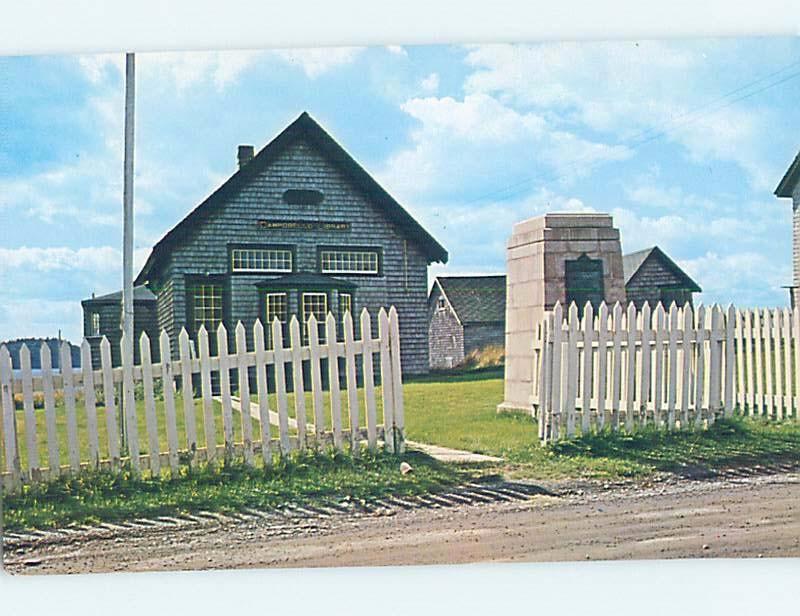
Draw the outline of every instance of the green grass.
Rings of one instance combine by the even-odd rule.
[[[389,494],[408,496],[435,491],[463,480],[466,471],[443,465],[421,454],[410,454],[405,457],[414,468],[414,472],[402,476],[399,470],[400,459],[391,455],[363,453],[359,458],[329,452],[296,454],[269,469],[251,469],[239,464],[213,469],[205,468],[191,472],[184,469],[180,478],[137,480],[128,473],[114,474],[107,472],[88,473],[44,485],[25,486],[24,492],[4,498],[4,527],[8,530],[61,527],[73,523],[84,524],[203,511],[230,512],[248,508],[266,509],[284,504],[331,503],[346,500],[367,502]]]

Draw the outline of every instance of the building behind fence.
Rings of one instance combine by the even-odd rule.
[[[596,313],[588,302],[580,319],[574,302],[565,314],[560,304],[547,314],[538,331],[534,353],[534,389],[531,402],[539,424],[539,435],[544,443],[604,429],[632,431],[647,424],[672,429],[709,426],[720,416],[731,416],[735,410],[774,419],[800,418],[800,309],[762,309],[740,310],[730,306],[724,310],[719,306],[693,308],[687,303],[682,309],[673,304],[667,312],[660,303],[653,312],[646,303],[639,312],[631,302],[626,311],[618,302],[610,309],[603,302]]]
[[[239,458],[253,466],[259,454],[265,466],[273,463],[273,451],[283,457],[293,450],[330,445],[343,452],[346,442],[355,456],[365,440],[369,450],[376,450],[380,438],[390,453],[404,450],[404,416],[398,316],[394,308],[379,311],[377,338],[372,335],[371,318],[366,309],[360,313],[361,339],[354,338],[354,323],[348,311],[342,320],[343,336],[337,336],[337,320],[331,313],[320,327],[312,315],[308,323],[308,342],[304,345],[299,320],[290,320],[288,345],[283,341],[283,326],[276,319],[271,325],[271,345],[260,321],[252,328],[253,345],[248,349],[247,332],[240,322],[235,330],[235,350],[228,349],[228,333],[222,324],[216,332],[199,331],[197,356],[191,352],[189,336],[184,329],[175,341],[164,331],[153,345],[159,349],[160,364],[152,361],[151,341],[145,332],[138,341],[140,363],[113,368],[110,341],[102,339],[100,369],[92,367],[90,342],[83,341],[81,369],[73,369],[70,351],[66,342],[60,349],[61,374],[54,373],[52,353],[47,345],[41,346],[41,375],[33,376],[30,349],[21,348],[21,371],[14,373],[8,348],[0,346],[0,402],[2,406],[2,484],[5,490],[17,490],[22,483],[44,481],[86,469],[130,467],[137,476],[146,468],[152,476],[159,476],[164,468],[177,475],[181,465]],[[23,410],[15,411],[14,395],[21,395]],[[142,399],[144,421],[137,415],[137,397]],[[37,411],[35,397],[42,396],[44,413]],[[328,392],[323,391],[322,372],[327,372]],[[303,377],[304,365],[310,377],[310,392]],[[212,336],[218,347],[214,356],[210,352]],[[212,376],[219,388],[219,397],[212,388]],[[221,406],[221,427],[214,410]],[[274,384],[266,378],[268,369],[274,374]],[[199,388],[183,386],[199,379]],[[324,343],[320,342],[319,329],[324,326]],[[277,426],[277,439],[272,436],[272,426]],[[255,431],[252,419],[256,419],[260,430]],[[175,344],[178,360],[172,360]]]

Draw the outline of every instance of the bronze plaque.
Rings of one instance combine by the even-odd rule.
[[[567,308],[573,301],[577,304],[579,316],[583,314],[583,309],[588,300],[596,310],[604,299],[603,263],[601,259],[593,259],[584,254],[575,260],[567,260],[565,264],[565,279]]]

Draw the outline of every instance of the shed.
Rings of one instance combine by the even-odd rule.
[[[653,308],[660,302],[667,310],[674,301],[679,306],[693,303],[693,293],[698,293],[702,291],[699,285],[657,246],[649,248],[622,256],[627,302],[633,302],[638,309],[646,302]]]

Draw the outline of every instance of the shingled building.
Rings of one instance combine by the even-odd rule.
[[[231,333],[238,320],[245,325],[252,345],[252,326],[257,318],[270,323],[276,317],[285,324],[295,314],[304,324],[312,314],[322,323],[330,311],[340,320],[346,310],[356,315],[365,307],[372,313],[376,329],[378,308],[396,306],[400,319],[401,357],[406,374],[428,372],[427,269],[430,262],[447,262],[447,251],[390,195],[307,113],[302,114],[256,155],[252,146],[238,146],[239,170],[191,212],[156,244],[134,284],[152,294],[157,328],[166,330],[174,341],[183,326],[194,340],[201,325],[214,332],[222,321]],[[109,335],[113,343],[119,339],[119,320],[104,319],[99,298],[84,302],[86,335]],[[135,322],[147,323],[150,304],[136,303]],[[320,338],[324,340],[324,326],[320,328]]]
[[[430,365],[433,369],[451,368],[461,363],[471,351],[491,345],[504,345],[506,290],[506,275],[501,275],[487,276],[457,276],[449,277],[439,276],[435,280],[428,298],[429,329],[428,333]]]
[[[653,308],[660,302],[666,310],[674,303],[679,306],[693,303],[693,293],[698,293],[702,291],[698,284],[693,280],[671,259],[657,246],[622,256],[627,301],[635,304],[639,310],[646,301]]]

